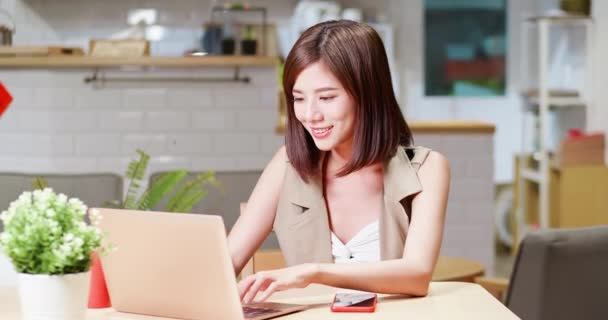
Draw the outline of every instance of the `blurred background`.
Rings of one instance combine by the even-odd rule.
[[[280,80],[284,59],[301,31],[321,21],[345,18],[370,24],[382,37],[389,60],[395,94],[419,144],[440,151],[450,159],[453,175],[442,255],[466,258],[482,267],[482,273],[509,277],[519,242],[529,230],[608,224],[608,178],[605,162],[604,134],[608,125],[608,92],[601,86],[608,81],[608,36],[608,2],[584,0],[433,0],[331,1],[261,0],[255,1],[165,0],[0,0],[0,84],[8,93],[0,93],[0,210],[4,208],[37,177],[45,177],[50,186],[82,198],[90,206],[101,206],[110,201],[121,202],[131,180],[126,173],[129,162],[140,157],[137,148],[149,155],[142,190],[162,172],[185,169],[192,176],[212,169],[222,188],[207,184],[204,198],[189,211],[223,215],[230,229],[265,165],[284,140],[285,106]],[[2,258],[0,262],[0,283],[15,283],[9,264]],[[278,248],[273,236],[264,243],[264,250]],[[164,210],[165,201],[150,209]]]

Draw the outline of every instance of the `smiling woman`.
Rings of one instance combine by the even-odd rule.
[[[328,151],[339,145],[346,145],[345,142],[351,142],[353,136],[355,104],[353,99],[345,90],[323,61],[312,64],[301,72],[293,89],[293,110],[296,118],[312,136],[318,149]]]
[[[286,142],[265,169],[248,201],[247,207],[231,231],[228,239],[236,274],[240,271],[271,231],[275,231],[288,268],[261,272],[246,278],[238,285],[243,301],[264,300],[275,291],[306,286],[313,282],[332,286],[383,293],[426,295],[442,239],[450,175],[448,162],[441,154],[413,144],[412,135],[394,96],[387,58],[380,37],[372,28],[366,25],[344,20],[321,23],[306,30],[298,40],[286,60],[283,80],[288,112]]]
[[[350,160],[339,175],[344,175],[383,159],[395,150],[398,145],[409,146],[412,142],[411,133],[401,113],[393,91],[387,57],[381,39],[374,29],[366,25],[348,21],[322,23],[304,33],[295,45],[286,61],[283,81],[283,85],[288,103],[288,125],[286,137],[286,145],[290,160],[299,173],[304,177],[313,175],[321,151],[328,151],[338,143],[349,142],[343,145],[356,145],[352,155],[346,155]],[[319,138],[329,136],[332,132],[322,134],[332,125],[336,125],[332,139],[321,142]],[[306,131],[312,133],[314,138],[312,142]],[[359,119],[358,125],[354,126],[355,118]]]

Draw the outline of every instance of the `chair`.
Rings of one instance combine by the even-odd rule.
[[[64,174],[56,174],[40,173],[34,174],[26,173],[0,173],[0,211],[5,210],[23,191],[32,190],[32,181],[38,177],[44,177],[52,189],[56,192],[64,193],[70,197],[75,197],[81,199],[88,207],[96,207],[101,206],[108,201],[121,201],[123,194],[123,180],[120,175],[109,173]],[[0,231],[3,229],[0,222]]]
[[[479,278],[477,282],[499,297],[505,292],[505,305],[522,319],[531,320],[561,320],[584,319],[591,320],[608,319],[608,306],[605,301],[608,290],[608,281],[605,277],[608,270],[608,225],[573,229],[559,229],[535,232],[526,236],[522,242],[516,258],[514,269],[509,282],[502,280]]]

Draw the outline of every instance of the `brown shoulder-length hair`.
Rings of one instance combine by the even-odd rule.
[[[290,52],[285,62],[283,77],[283,87],[286,98],[288,118],[286,137],[286,148],[291,164],[305,181],[320,173],[320,151],[315,145],[313,139],[296,117],[294,111],[293,87],[299,74],[308,66],[316,62],[322,62],[329,68],[355,102],[355,124],[353,142],[353,153],[351,159],[337,175],[343,176],[374,163],[387,160],[394,155],[399,145],[410,146],[413,142],[412,135],[394,95],[387,56],[381,39],[375,30],[368,25],[346,20],[321,22],[306,30],[299,38]]]

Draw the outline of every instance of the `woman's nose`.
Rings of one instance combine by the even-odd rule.
[[[319,121],[323,120],[323,116],[319,109],[318,109],[316,104],[313,100],[312,102],[308,103],[306,111],[306,119],[309,121]]]

